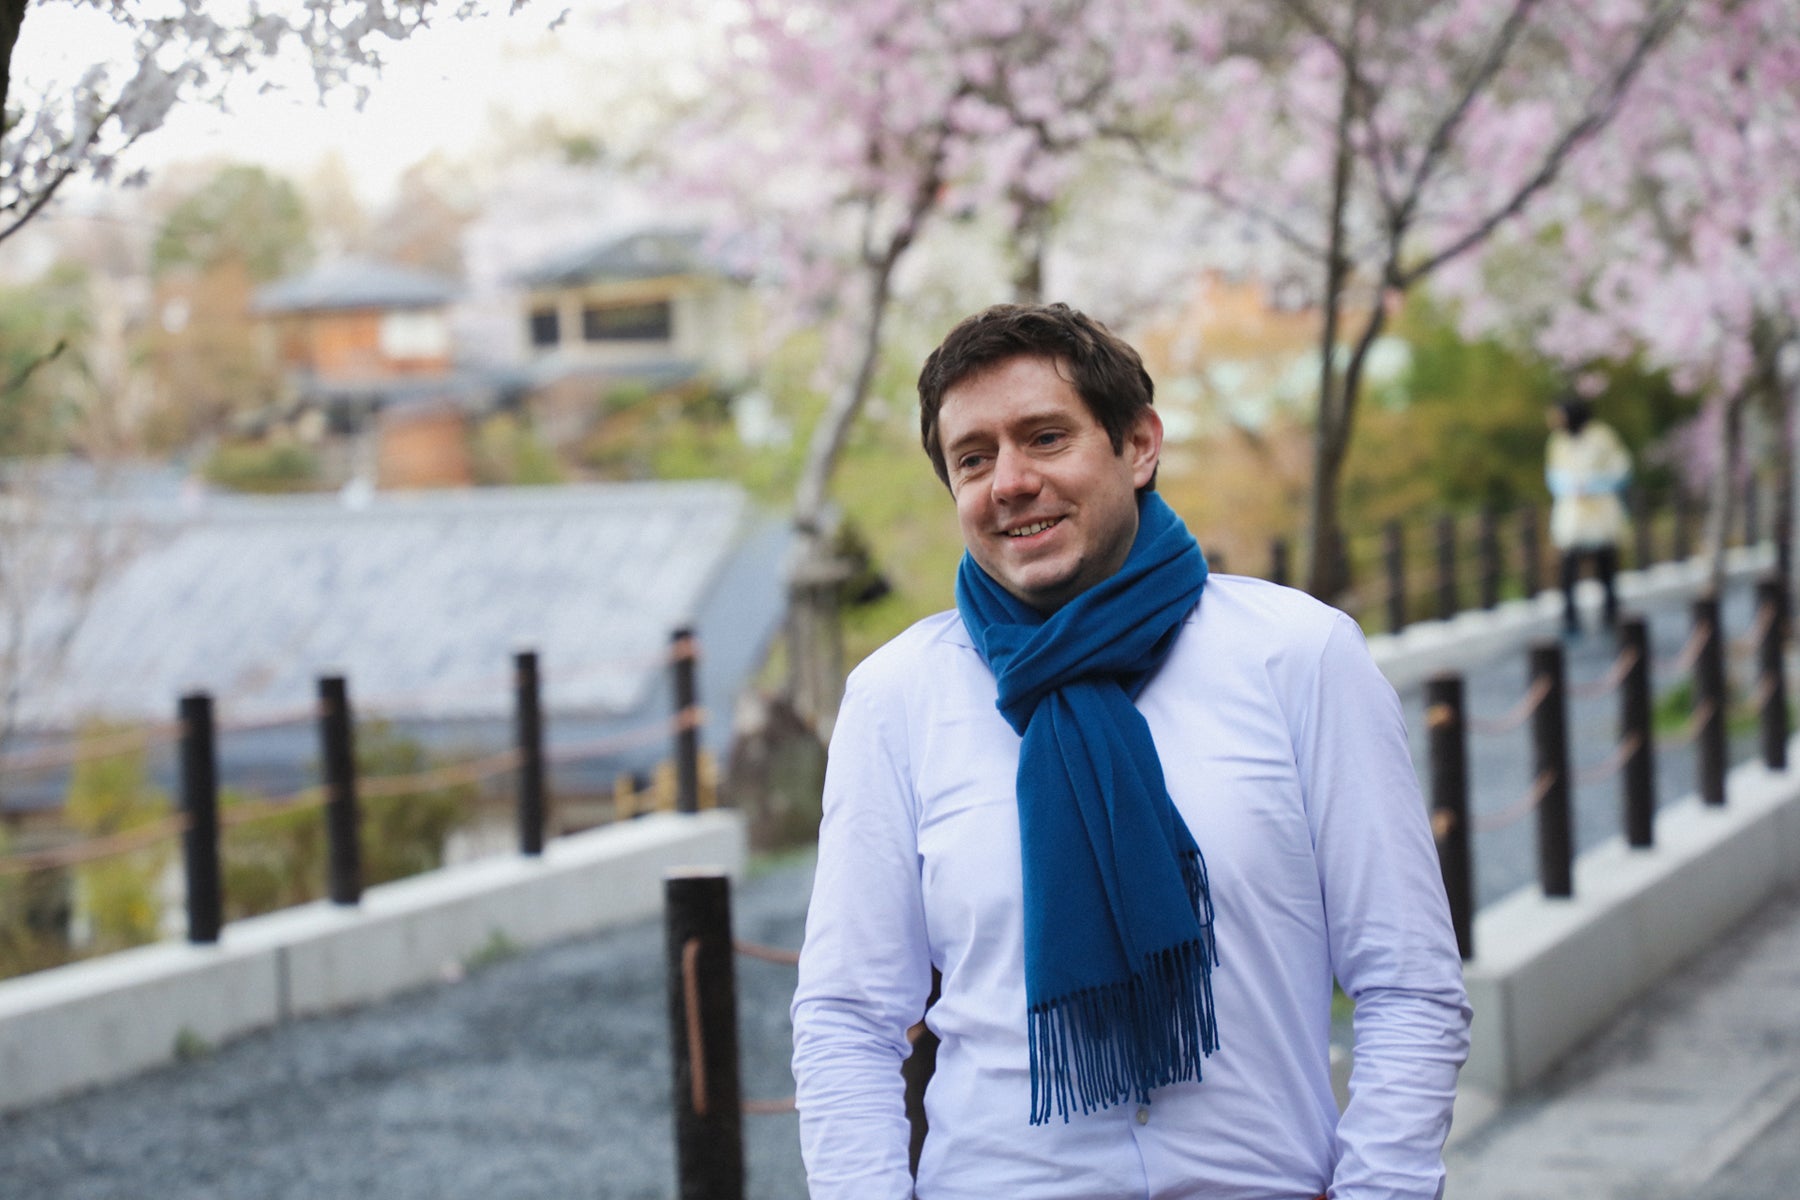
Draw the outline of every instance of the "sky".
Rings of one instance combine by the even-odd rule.
[[[477,152],[492,137],[497,114],[523,124],[539,114],[579,113],[582,99],[580,56],[566,51],[595,41],[590,22],[570,21],[547,33],[562,8],[533,3],[515,15],[483,15],[464,21],[445,19],[385,52],[387,63],[359,112],[349,91],[334,92],[321,103],[299,54],[290,54],[273,73],[233,92],[229,112],[198,104],[179,105],[167,124],[133,148],[126,169],[221,157],[261,164],[292,175],[304,175],[333,150],[342,158],[362,199],[373,206],[386,197],[404,168],[437,150],[458,158]],[[12,66],[16,99],[76,77],[94,60],[96,46],[105,58],[129,49],[102,14],[78,6],[34,4],[24,22]]]

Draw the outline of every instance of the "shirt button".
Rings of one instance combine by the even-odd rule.
[[[1149,1119],[1149,1110],[1145,1107],[1141,1106],[1137,1108],[1135,1115],[1136,1122],[1140,1125],[1146,1125]]]

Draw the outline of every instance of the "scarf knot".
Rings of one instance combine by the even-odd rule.
[[[1121,569],[1046,617],[1009,594],[966,554],[957,577],[957,604],[971,637],[996,678],[999,710],[1021,738],[1017,788],[1023,858],[1026,982],[1033,1124],[1134,1100],[1146,1103],[1150,1089],[1200,1077],[1202,1058],[1218,1047],[1210,978],[1217,956],[1204,858],[1169,796],[1152,736],[1134,701],[1167,657],[1206,581],[1207,566],[1192,536],[1159,496],[1140,496],[1138,533]]]

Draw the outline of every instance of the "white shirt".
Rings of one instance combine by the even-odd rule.
[[[1350,619],[1298,592],[1242,577],[1212,577],[1163,667],[1137,700],[1159,750],[1170,793],[1207,859],[1221,964],[1212,975],[1221,1048],[1205,1061],[1203,1080],[1153,1091],[1151,1102],[1030,1126],[1019,836],[1015,791],[1019,738],[995,709],[996,684],[954,611],[920,621],[853,671],[832,739],[814,888],[792,1013],[802,1144],[813,1200],[893,1200],[913,1196],[899,1065],[927,997],[931,966],[942,970],[942,996],[926,1019],[942,1042],[926,1099],[929,1127],[915,1191],[920,1200],[1082,1200],[1189,1197],[1306,1200],[1326,1191],[1337,1200],[1438,1196],[1456,1074],[1467,1052],[1468,1009],[1441,880],[1396,698]],[[1352,1101],[1340,1120],[1330,1086],[1328,1053],[1333,976],[1357,1003]]]

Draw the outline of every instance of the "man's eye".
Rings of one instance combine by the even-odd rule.
[[[1049,446],[1061,440],[1061,431],[1046,431],[1037,434],[1033,440],[1034,444],[1040,446]]]
[[[959,470],[967,472],[979,469],[986,461],[985,456],[971,454],[959,458],[957,464]]]

